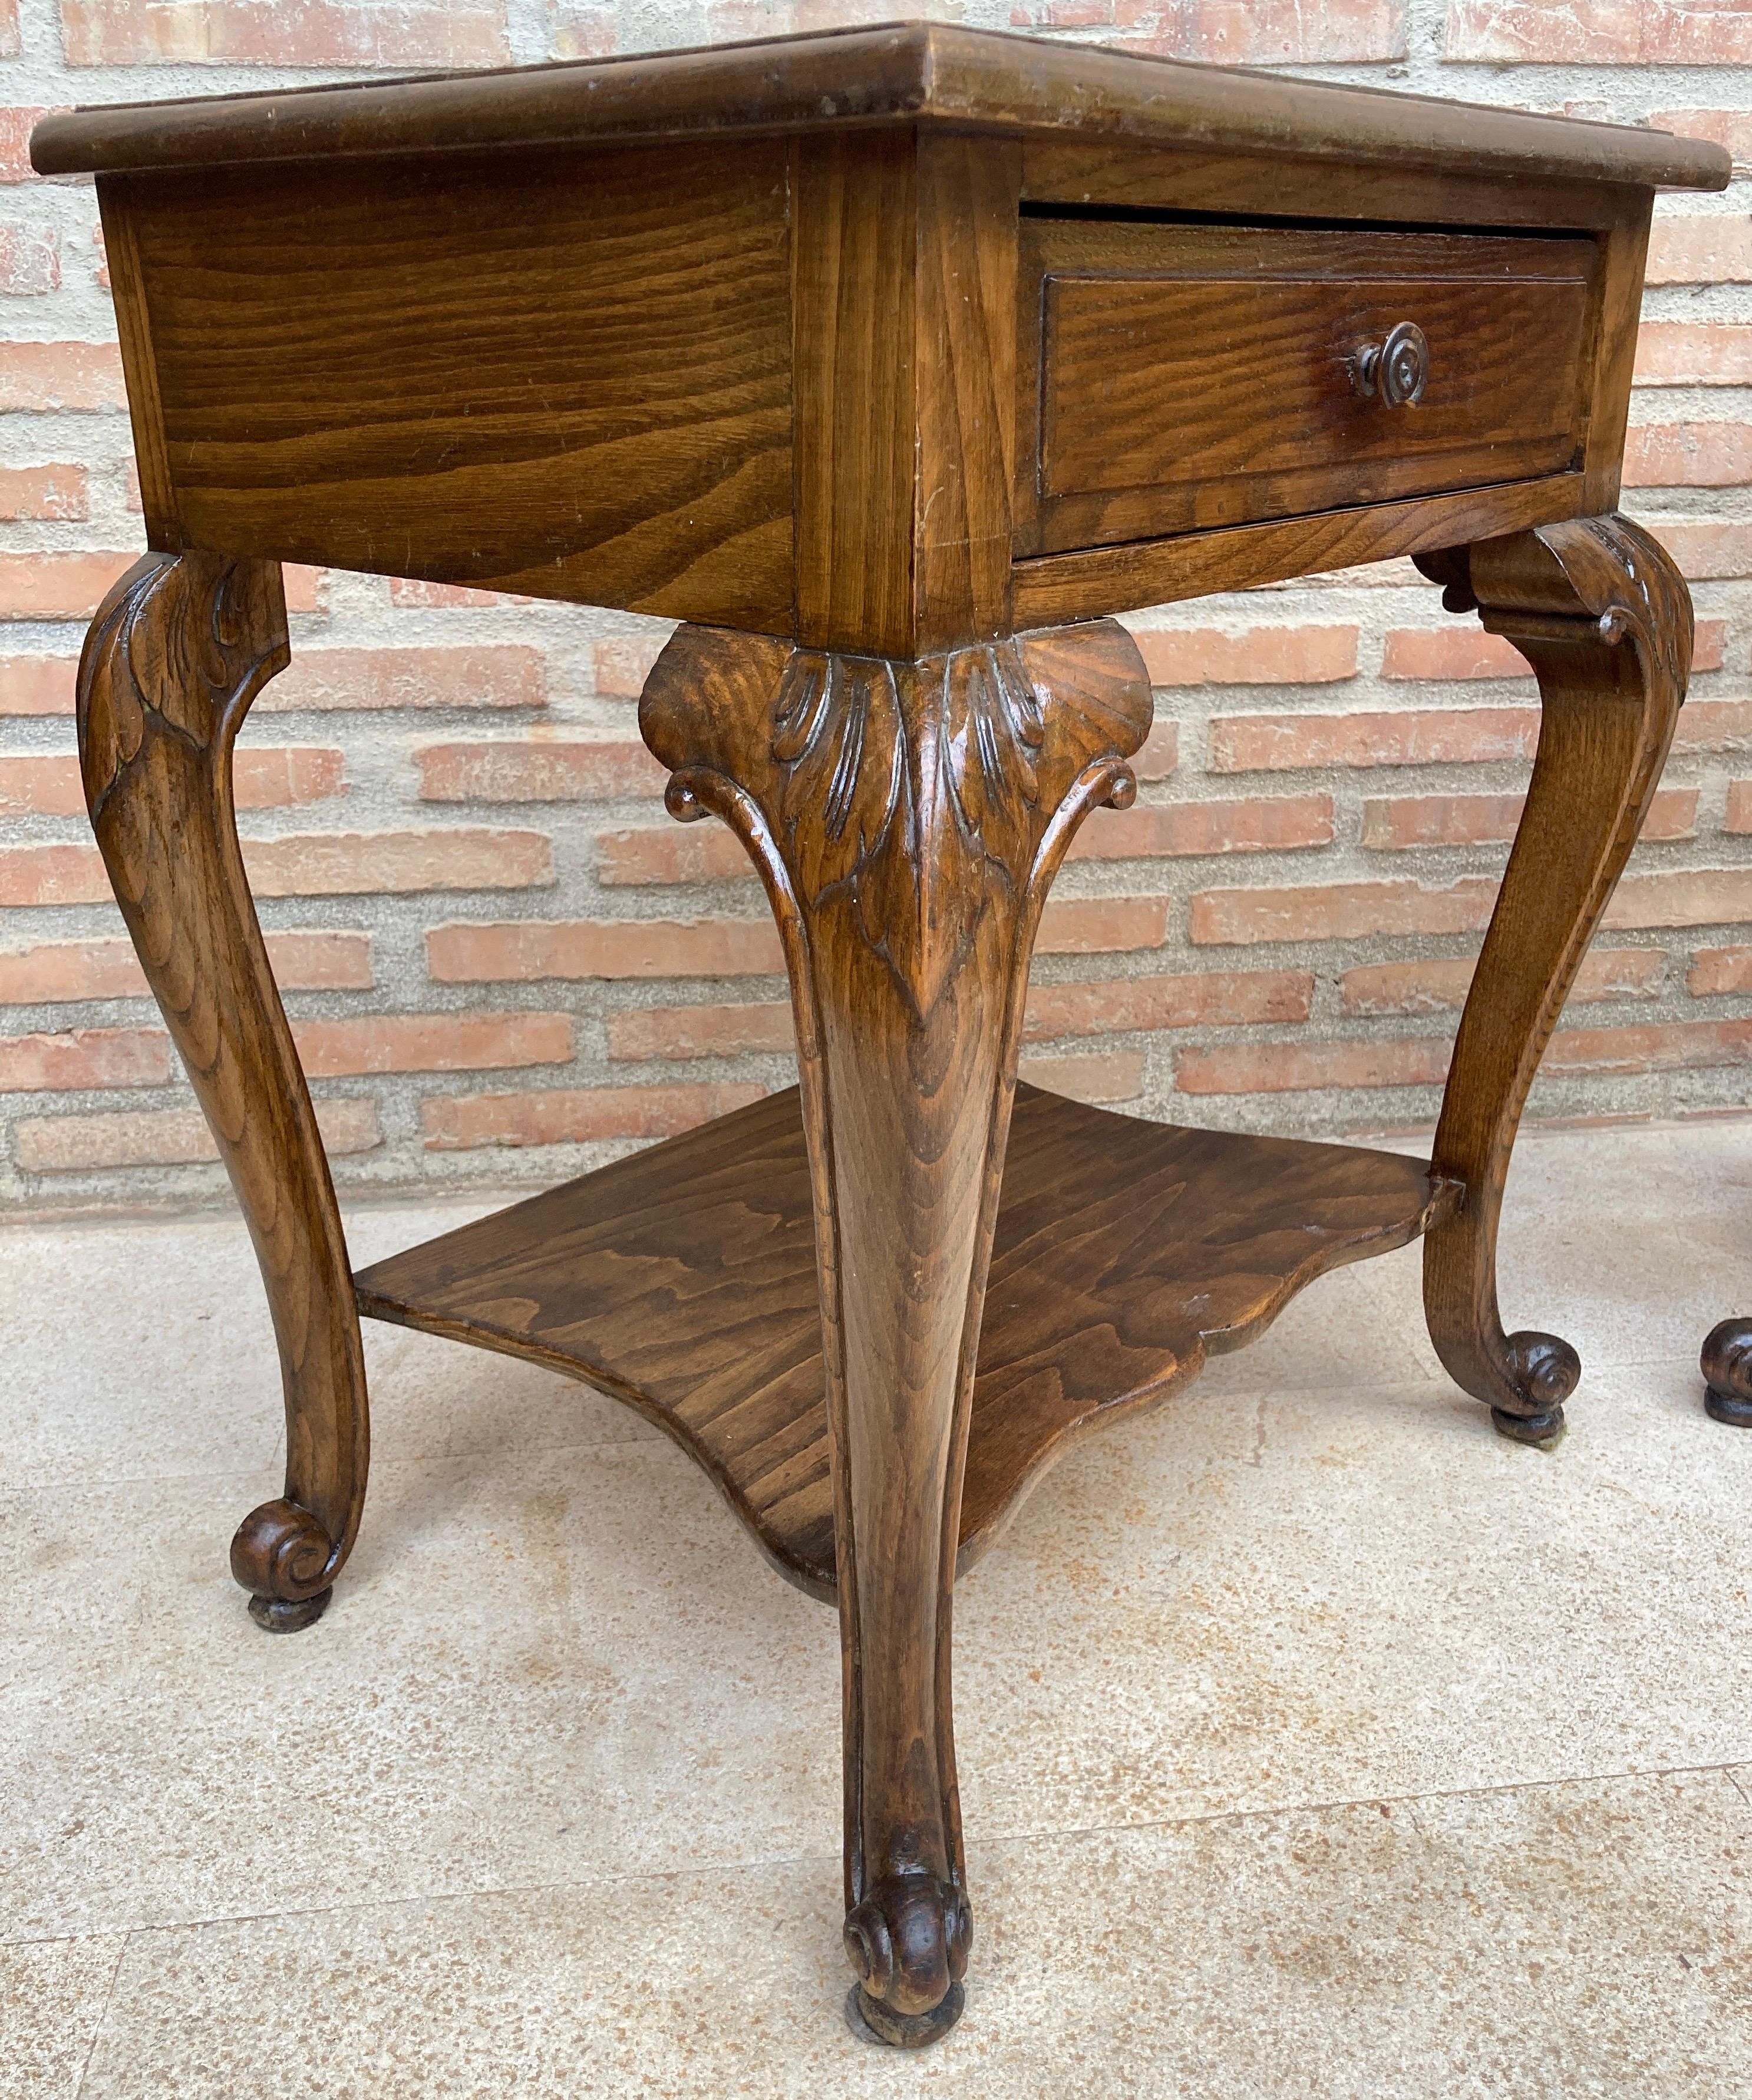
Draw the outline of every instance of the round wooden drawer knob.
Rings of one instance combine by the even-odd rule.
[[[1423,395],[1428,373],[1428,345],[1422,329],[1406,321],[1392,327],[1382,343],[1366,345],[1356,355],[1357,390],[1366,396],[1375,397],[1389,408],[1416,404]]]

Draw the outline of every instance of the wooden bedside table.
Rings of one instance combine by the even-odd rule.
[[[286,1491],[244,1520],[232,1562],[263,1625],[291,1629],[318,1616],[356,1535],[368,1469],[360,1312],[537,1360],[627,1400],[696,1457],[782,1573],[840,1608],[845,1656],[846,1939],[864,2030],[901,2045],[930,2041],[957,2018],[971,1935],[950,1723],[951,1589],[1045,1467],[1078,1436],[1166,1396],[1324,1270],[1424,1235],[1428,1318],[1441,1361],[1510,1436],[1552,1440],[1580,1366],[1564,1341],[1500,1327],[1494,1242],[1511,1140],[1540,1053],[1646,810],[1686,685],[1692,628],[1686,588],[1656,543],[1614,514],[1653,191],[1726,185],[1725,152],[1669,137],[914,24],[658,57],[76,112],[38,128],[38,169],[97,171],[151,547],[93,623],[81,671],[78,730],[92,821],[135,942],[227,1161],[258,1251],[285,1373]],[[757,865],[783,938],[796,1012],[801,1087],[352,1276],[329,1172],[245,880],[234,831],[230,752],[245,711],[289,656],[279,562],[287,558],[625,607],[682,620],[645,688],[640,719],[677,817],[727,821]],[[1530,792],[1459,1033],[1433,1158],[1153,1126],[1015,1086],[1017,1030],[1040,905],[1083,815],[1130,801],[1152,694],[1116,611],[1406,554],[1533,664],[1545,712]]]

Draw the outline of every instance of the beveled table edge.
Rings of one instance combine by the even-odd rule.
[[[1587,122],[1372,88],[1331,84],[999,32],[915,21],[608,59],[88,108],[44,119],[32,135],[32,163],[39,174],[109,173],[339,157],[788,131],[840,125],[902,121],[1014,135],[1105,139],[1136,143],[1708,190],[1727,187],[1732,161],[1723,147],[1655,130]]]

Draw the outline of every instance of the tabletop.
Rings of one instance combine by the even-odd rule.
[[[189,167],[227,162],[444,149],[770,132],[896,121],[1004,135],[1097,138],[1471,171],[1491,170],[1671,188],[1723,188],[1730,157],[1719,145],[1651,130],[1605,125],[919,21],[651,55],[80,110],[45,121],[33,135],[33,163],[43,174]]]

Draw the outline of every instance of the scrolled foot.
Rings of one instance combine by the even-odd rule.
[[[1516,1442],[1550,1448],[1560,1440],[1567,1427],[1563,1405],[1579,1380],[1582,1365],[1575,1350],[1561,1339],[1534,1330],[1520,1330],[1505,1338],[1506,1365],[1518,1395],[1528,1403],[1525,1411],[1491,1407],[1492,1422],[1498,1432]]]
[[[848,2027],[858,2039],[878,2045],[903,2048],[920,2048],[938,2040],[958,2022],[964,2008],[964,1986],[953,1983],[941,2004],[930,2013],[916,2016],[897,2014],[879,2001],[870,1999],[861,1985],[853,1985],[846,2000],[845,2016]]]
[[[266,1631],[279,1634],[294,1632],[309,1626],[322,1616],[333,1596],[332,1585],[305,1599],[295,1602],[252,1595],[248,1607],[250,1617]]]
[[[879,1884],[848,1914],[843,1930],[847,1956],[860,1981],[848,2006],[873,2038],[900,2047],[920,2047],[937,2040],[960,2017],[964,1996],[960,1980],[965,1973],[972,1937],[971,1911],[964,1891],[925,1875],[896,1875]]]
[[[1514,1415],[1493,1406],[1490,1416],[1497,1432],[1512,1441],[1547,1449],[1553,1447],[1566,1432],[1567,1422],[1561,1405],[1542,1413],[1528,1416]]]
[[[1581,1361],[1573,1346],[1559,1338],[1534,1330],[1520,1330],[1507,1337],[1507,1358],[1518,1391],[1528,1399],[1536,1413],[1561,1412],[1562,1403],[1572,1394],[1581,1376]]]
[[[1705,1407],[1710,1418],[1730,1426],[1752,1427],[1752,1319],[1740,1317],[1723,1321],[1711,1331],[1703,1345],[1700,1362],[1706,1383]]]
[[[240,1585],[251,1592],[250,1613],[258,1624],[273,1632],[294,1631],[315,1622],[327,1605],[339,1555],[324,1527],[307,1511],[283,1499],[263,1505],[246,1517],[232,1541],[231,1570]]]

